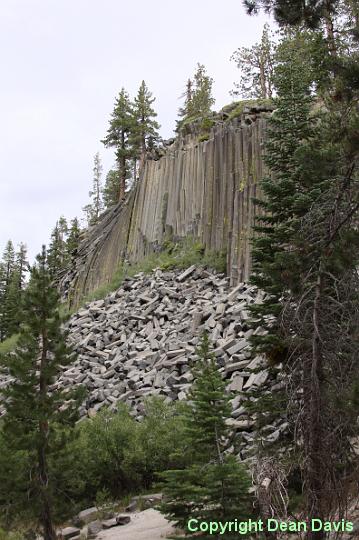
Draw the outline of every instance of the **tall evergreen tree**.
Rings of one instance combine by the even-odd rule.
[[[19,279],[19,283],[18,285],[20,290],[24,289],[25,281],[25,274],[27,273],[29,266],[27,259],[27,248],[25,244],[24,243],[20,243],[19,248],[16,254],[16,268],[18,273]]]
[[[241,47],[234,52],[231,58],[236,64],[240,71],[240,79],[239,83],[235,83],[235,89],[230,93],[234,96],[239,96],[243,99],[269,99],[273,97],[273,80],[274,58],[274,52],[275,48],[273,39],[271,38],[269,25],[265,24],[263,30],[261,41],[250,48],[245,47]]]
[[[80,238],[81,231],[78,218],[76,217],[71,221],[71,225],[69,231],[68,237],[66,241],[66,246],[67,258],[71,259],[74,254],[79,246]]]
[[[184,104],[179,110],[179,117],[189,117],[193,116],[193,105],[192,107],[193,99],[193,82],[190,78],[187,80],[185,92],[180,96],[184,100]]]
[[[218,521],[229,521],[235,518],[246,519],[251,515],[251,506],[248,490],[250,482],[244,467],[233,456],[226,454],[230,432],[226,420],[230,418],[231,408],[229,402],[230,396],[226,395],[224,382],[218,370],[213,354],[210,353],[208,337],[205,333],[198,352],[199,359],[194,369],[195,379],[189,394],[189,404],[184,416],[185,426],[185,437],[188,445],[187,450],[183,456],[184,468],[180,470],[171,470],[160,475],[164,479],[163,490],[165,497],[161,510],[168,519],[172,520],[185,531],[187,537],[198,538],[187,527],[188,520],[210,521],[214,514]],[[220,537],[227,539],[236,537],[238,533],[228,532]],[[203,534],[200,538],[211,538],[210,534]]]
[[[11,240],[9,240],[6,245],[3,255],[1,266],[2,267],[1,276],[0,305],[0,326],[1,340],[3,340],[10,336],[16,323],[18,308],[18,300],[16,292],[18,285],[19,278],[17,273],[15,249]]]
[[[355,133],[359,123],[353,84],[350,92],[341,92],[340,99],[333,100],[333,90],[342,87],[350,71],[333,70],[333,50],[320,32],[314,38],[321,51],[313,53],[313,66],[321,56],[321,71],[312,72],[300,45],[303,32],[294,39],[287,39],[279,48],[275,81],[278,94],[276,101],[277,108],[269,122],[266,146],[266,163],[272,174],[262,182],[265,199],[259,202],[266,212],[260,219],[256,229],[259,234],[253,241],[254,274],[251,280],[268,293],[263,304],[251,307],[256,322],[267,329],[266,335],[253,335],[252,342],[257,351],[264,352],[271,363],[283,363],[283,374],[288,383],[285,407],[294,416],[296,449],[299,459],[308,518],[328,519],[336,512],[342,512],[346,495],[343,483],[352,466],[350,444],[357,431],[353,423],[355,389],[353,385],[359,374],[359,365],[357,361],[358,339],[353,330],[359,311],[356,246],[359,240],[356,225],[359,207],[357,156],[359,147]],[[310,94],[315,82],[327,106],[314,115]],[[325,531],[308,531],[307,539],[325,538]],[[346,64],[345,58],[337,57],[337,66]],[[341,427],[339,434],[335,428],[339,418]],[[269,410],[264,407],[262,412],[267,415]]]
[[[115,101],[115,105],[110,122],[110,126],[108,130],[105,138],[102,142],[107,147],[114,147],[115,149],[117,163],[119,174],[119,182],[118,201],[125,199],[126,183],[130,173],[130,165],[134,155],[134,151],[130,141],[130,137],[134,129],[134,121],[133,108],[128,94],[123,87]]]
[[[61,216],[55,226],[51,234],[51,238],[50,243],[48,250],[48,263],[50,271],[54,279],[58,278],[59,273],[67,267],[69,260],[66,243],[66,240],[68,232],[68,228],[66,220],[63,216]]]
[[[93,183],[92,190],[89,191],[89,195],[92,200],[92,202],[85,206],[83,209],[85,211],[88,225],[92,225],[97,223],[100,215],[104,208],[102,198],[102,172],[103,168],[101,162],[99,152],[97,152],[94,157],[93,178]]]
[[[197,117],[204,117],[208,116],[211,112],[212,106],[214,105],[215,101],[212,94],[213,78],[209,77],[207,74],[205,66],[202,64],[198,63],[196,71],[194,75],[194,90],[192,98],[192,106],[194,113]]]
[[[52,279],[46,258],[45,246],[41,253],[37,258],[35,266],[31,269],[31,278],[25,293],[23,302],[24,322],[20,328],[20,336],[15,352],[8,355],[3,359],[5,368],[12,378],[10,385],[0,390],[5,400],[6,413],[3,420],[3,428],[7,443],[14,452],[21,451],[28,456],[26,463],[27,468],[26,485],[9,487],[8,493],[0,495],[7,497],[10,503],[16,506],[19,517],[28,511],[42,524],[44,540],[55,540],[56,536],[53,520],[53,494],[56,487],[54,480],[49,473],[48,460],[50,455],[58,451],[57,444],[63,445],[68,435],[68,427],[73,425],[77,417],[78,400],[82,397],[78,393],[65,393],[52,387],[60,368],[74,360],[73,352],[66,345],[58,309],[58,294],[51,284]],[[61,443],[56,433],[59,429],[62,433]],[[16,491],[16,500],[12,495],[11,490]]]
[[[190,78],[187,82],[185,94],[181,96],[185,98],[184,106],[179,111],[180,120],[177,120],[176,130],[179,132],[186,123],[198,119],[204,120],[210,116],[212,107],[215,101],[212,94],[213,79],[207,75],[206,70],[204,65],[198,63],[194,76],[192,81]]]
[[[152,105],[155,100],[144,81],[142,81],[136,97],[135,98],[133,108],[134,123],[131,136],[131,142],[133,147],[134,159],[139,159],[140,163],[140,170],[143,165],[147,151],[152,150],[159,136],[158,131],[160,127],[156,120],[157,114],[153,108]]]
[[[119,180],[118,178],[119,174],[117,170],[111,169],[108,173],[106,177],[105,183],[102,194],[103,196],[103,201],[106,209],[110,207],[118,203],[119,197]]]

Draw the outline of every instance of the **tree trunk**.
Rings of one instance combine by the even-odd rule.
[[[330,12],[328,0],[327,0],[325,4],[324,13],[324,19],[326,31],[326,35],[328,43],[329,52],[332,57],[336,57],[337,55],[337,50],[335,42],[334,29],[333,20]]]
[[[304,471],[304,478],[307,495],[307,514],[309,525],[314,517],[324,521],[325,475],[325,448],[322,413],[322,398],[323,362],[320,329],[320,314],[323,283],[322,265],[320,261],[315,291],[312,318],[313,326],[311,354],[307,363],[304,367],[304,403],[306,419],[306,425],[304,433],[305,462]],[[318,540],[326,537],[324,530],[313,532],[309,530],[306,536],[307,540]]]
[[[48,423],[46,419],[42,419],[39,423],[40,441],[38,450],[39,483],[41,503],[41,514],[40,518],[43,528],[44,540],[56,540],[56,534],[52,520],[52,514],[48,486],[48,471],[46,455],[47,442],[49,431]],[[47,395],[47,381],[44,373],[46,368],[47,360],[48,340],[45,328],[42,332],[42,346],[40,366],[40,378],[39,382],[40,398],[40,402],[43,403]]]
[[[48,488],[47,459],[46,461],[46,439],[48,435],[48,427],[47,422],[40,422],[39,426],[40,430],[41,442],[42,440],[41,446],[38,451],[39,471],[41,505],[42,505],[40,518],[43,529],[44,540],[56,540],[56,532],[53,525],[51,507]]]
[[[262,54],[259,60],[260,77],[261,95],[262,99],[266,99],[268,97],[267,94],[266,82],[265,67],[265,63],[264,54],[262,57]]]

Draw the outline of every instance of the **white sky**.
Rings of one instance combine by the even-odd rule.
[[[92,180],[93,155],[99,150],[103,161],[105,175],[113,163],[113,152],[105,149],[100,142],[106,132],[115,97],[123,85],[133,97],[143,78],[156,98],[155,106],[161,126],[161,136],[165,138],[172,136],[180,100],[187,78],[192,76],[197,62],[205,63],[208,73],[215,79],[214,90],[217,110],[231,101],[229,93],[238,75],[234,63],[228,60],[235,48],[252,44],[260,39],[265,16],[250,17],[245,14],[241,0],[183,0],[179,1],[158,0],[0,0],[0,63],[1,67],[0,134],[0,251],[10,237],[16,245],[22,240],[28,245],[31,259],[49,239],[50,232],[61,213],[68,219],[82,216],[81,208],[87,203]]]

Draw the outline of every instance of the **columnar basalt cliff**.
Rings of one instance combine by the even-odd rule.
[[[258,107],[245,110],[241,117],[228,121],[217,121],[207,140],[199,142],[198,134],[192,132],[167,143],[160,158],[147,160],[140,180],[128,195],[126,201],[107,211],[98,225],[89,229],[80,247],[72,270],[62,279],[62,288],[69,291],[75,305],[81,295],[91,292],[101,285],[110,281],[118,266],[125,258],[131,262],[138,261],[161,246],[164,240],[192,236],[201,241],[207,250],[227,250],[227,270],[232,284],[247,280],[250,269],[250,231],[256,209],[251,199],[259,195],[259,180],[263,177],[264,167],[262,159],[266,120],[268,109]]]

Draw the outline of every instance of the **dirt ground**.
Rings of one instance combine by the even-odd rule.
[[[148,509],[141,512],[130,514],[131,518],[131,522],[127,525],[115,527],[107,530],[103,530],[97,537],[98,540],[163,540],[174,530],[168,521],[157,511],[153,509]]]

